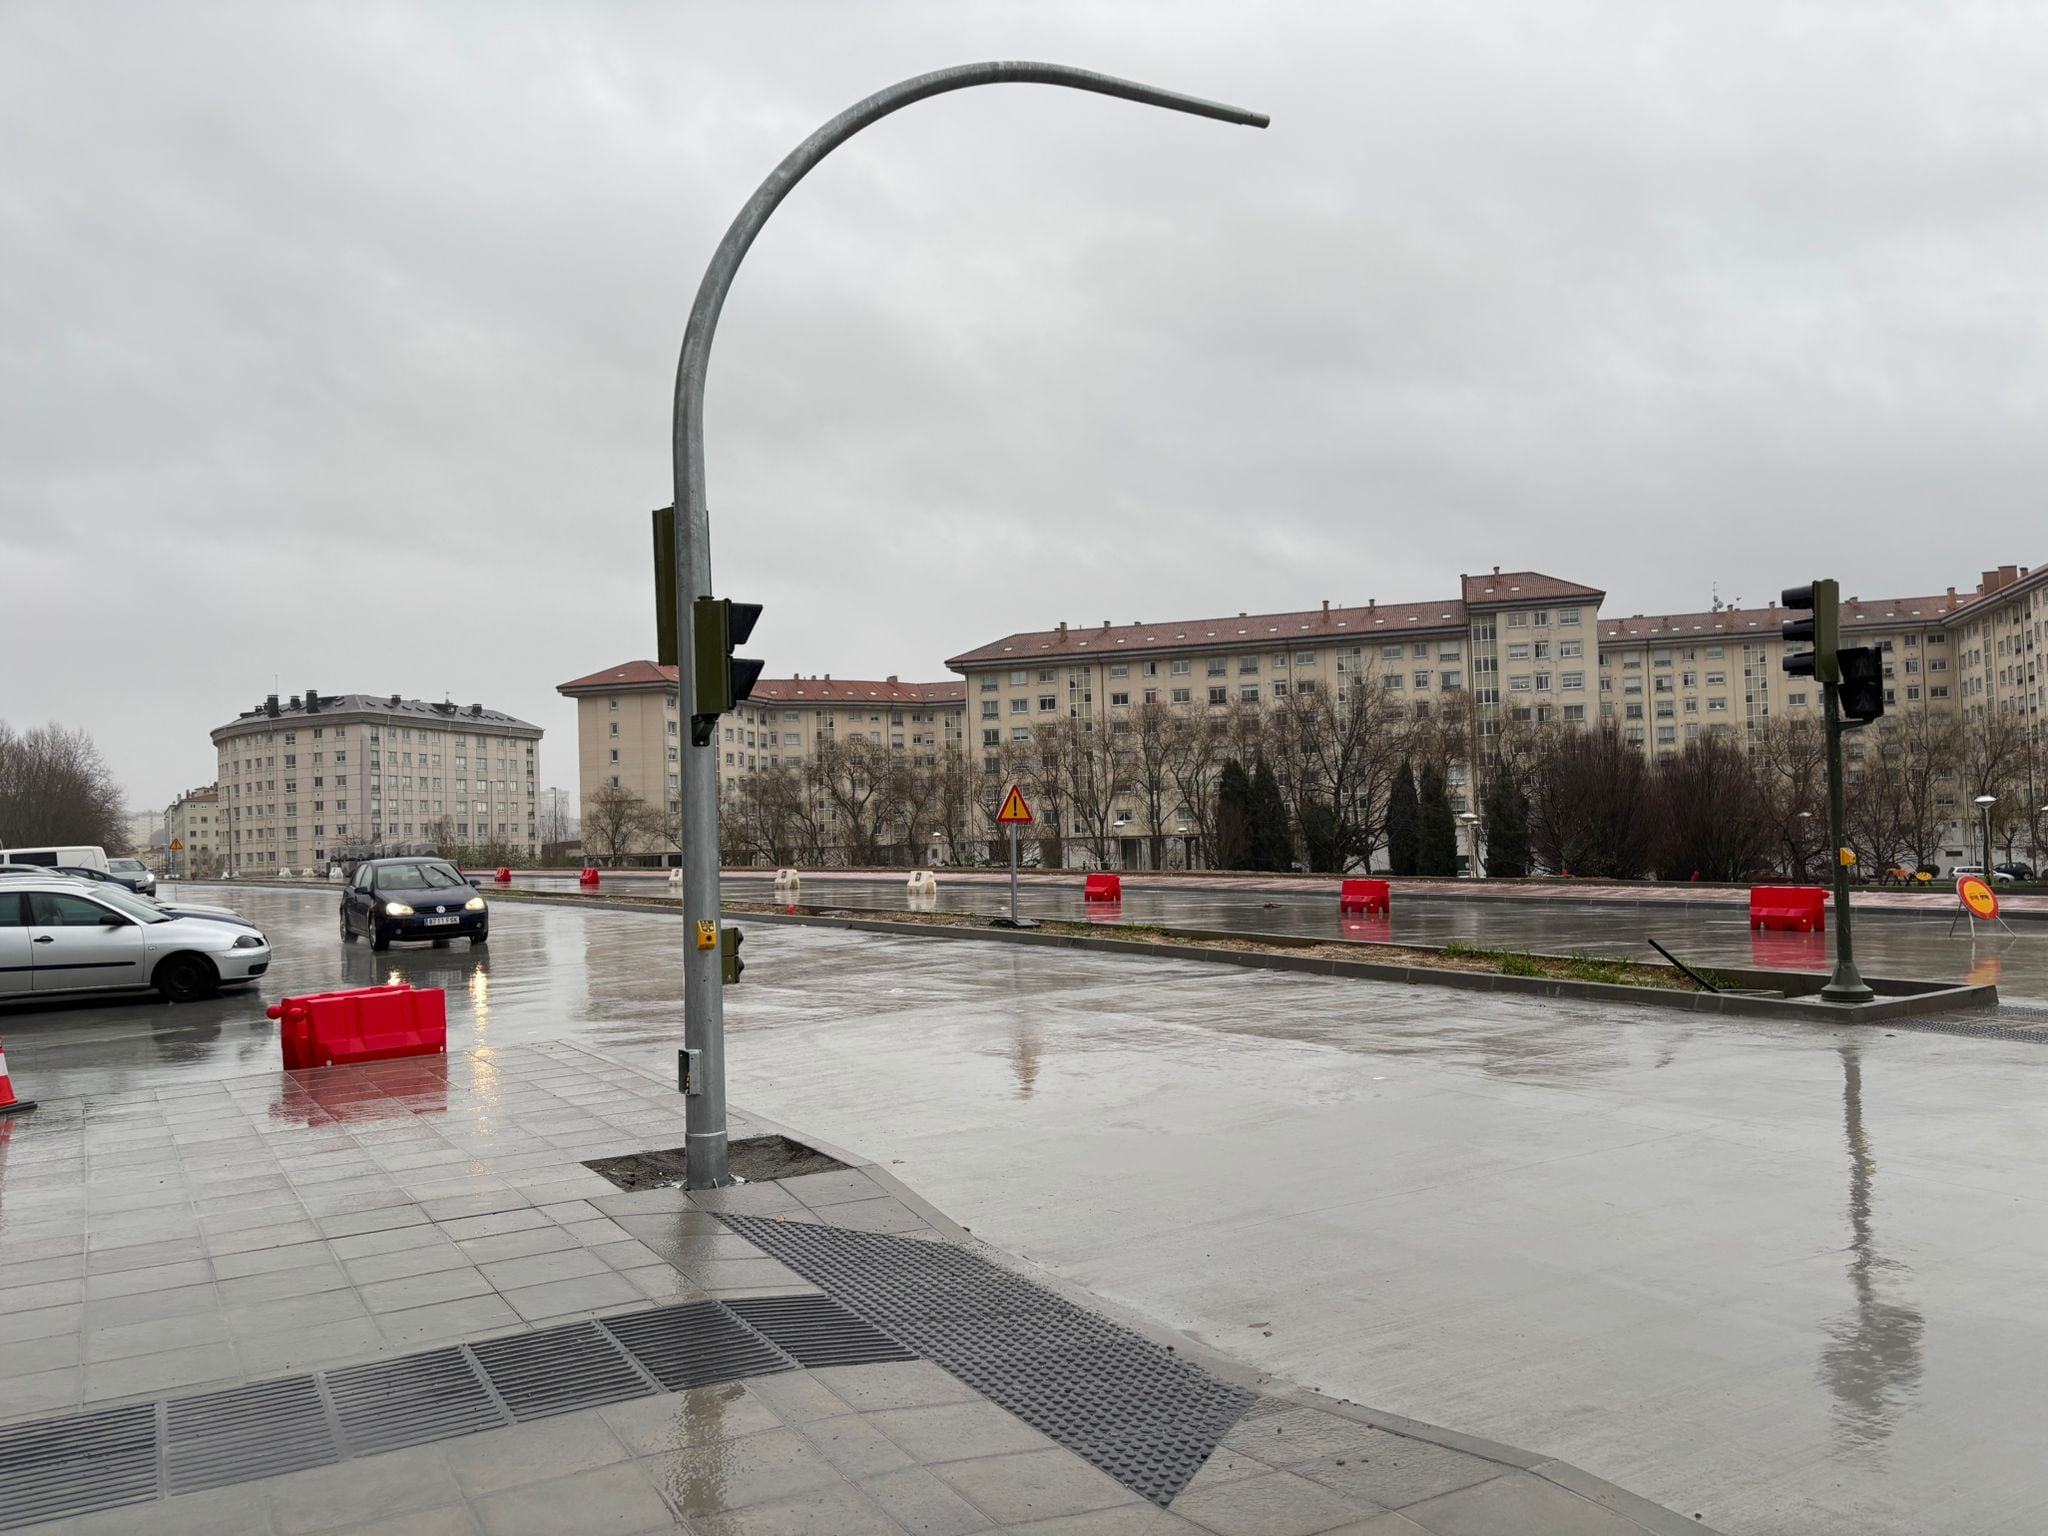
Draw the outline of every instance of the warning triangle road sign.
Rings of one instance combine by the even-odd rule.
[[[996,821],[1003,825],[1030,824],[1033,820],[1032,812],[1024,800],[1018,786],[1013,784],[1010,788]]]

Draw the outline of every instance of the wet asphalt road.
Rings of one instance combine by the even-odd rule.
[[[1573,902],[1399,898],[1390,918],[1344,917],[1332,896],[1220,888],[1173,889],[1131,887],[1114,907],[1083,902],[1078,874],[1066,883],[1024,883],[1019,909],[1027,916],[1127,925],[1146,924],[1245,933],[1438,945],[1454,940],[1489,948],[1512,948],[1657,962],[1646,940],[1655,938],[1683,960],[1701,965],[1824,971],[1832,964],[1826,935],[1752,931],[1742,908],[1673,910]],[[1860,912],[1854,929],[1859,965],[1869,975],[1997,984],[2005,998],[2048,1002],[2048,923],[2021,921],[2009,932],[1963,925],[1951,933],[1952,914]],[[837,877],[807,879],[799,897],[806,905],[900,911],[912,907],[902,879]],[[938,891],[921,909],[992,914],[1008,912],[1007,884],[942,876]],[[670,895],[674,889],[657,879],[612,875],[603,890],[642,897]],[[728,899],[773,900],[771,879],[728,875],[722,885]],[[575,890],[574,877],[521,877],[526,888]]]
[[[748,937],[746,982],[728,997],[733,1103],[880,1160],[938,1206],[997,1243],[1275,1373],[1367,1404],[1553,1453],[1731,1532],[2038,1531],[2048,1491],[2039,1427],[2048,1327],[2037,1300],[2048,1277],[2048,1045],[1897,1030],[1818,1028],[1110,957],[759,925]],[[342,946],[327,892],[212,890],[265,924],[279,955],[260,992],[177,1009],[147,1000],[0,1013],[17,1089],[43,1098],[276,1069],[276,1032],[260,1009],[284,992],[403,979],[448,989],[452,1050],[567,1037],[643,1067],[673,1068],[681,924],[667,914],[499,904],[488,950]]]

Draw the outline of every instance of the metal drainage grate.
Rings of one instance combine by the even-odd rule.
[[[726,1224],[886,1333],[947,1370],[984,1395],[1160,1507],[1170,1503],[1255,1399],[1251,1392],[1211,1377],[1176,1354],[955,1246],[815,1225],[726,1214]]]
[[[501,1427],[510,1421],[465,1351],[455,1348],[331,1371],[324,1375],[350,1455],[365,1455]]]
[[[604,1326],[662,1388],[672,1391],[791,1369],[791,1361],[715,1302],[698,1302],[606,1319]]]
[[[157,1493],[156,1405],[145,1403],[59,1420],[36,1422],[0,1430],[0,1530],[9,1530],[58,1518],[152,1500]]]
[[[542,1331],[487,1340],[470,1347],[492,1384],[517,1420],[525,1421],[651,1394],[652,1386],[597,1323],[583,1322]]]
[[[341,1458],[316,1381],[312,1376],[299,1376],[172,1400],[167,1407],[165,1492],[174,1495],[332,1463]]]
[[[748,1324],[804,1368],[878,1363],[916,1359],[916,1355],[829,1297],[818,1295],[796,1295],[783,1297],[761,1297],[731,1300],[725,1304]]]

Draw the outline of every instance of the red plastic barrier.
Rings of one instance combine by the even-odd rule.
[[[509,884],[513,878],[511,868],[501,867],[496,870],[494,877],[495,882],[499,884]]]
[[[599,885],[601,877],[599,870],[595,867],[584,867],[579,876],[579,884],[586,887],[595,887]]]
[[[1084,902],[1121,902],[1121,886],[1120,875],[1113,873],[1091,873],[1086,876],[1084,892]]]
[[[1390,913],[1391,897],[1389,881],[1376,879],[1348,879],[1342,882],[1340,897],[1340,914],[1356,911],[1363,913]]]
[[[446,1054],[445,992],[441,989],[416,989],[404,984],[282,999],[265,1012],[279,1021],[281,1051],[285,1070],[300,1070],[341,1064]]]
[[[1824,889],[1815,887],[1766,887],[1752,887],[1750,895],[1750,928],[1803,932],[1825,932],[1825,904],[1828,894]]]

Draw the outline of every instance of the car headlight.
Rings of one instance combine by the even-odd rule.
[[[233,947],[240,949],[259,948],[264,947],[265,941],[260,934],[242,934],[235,938]]]
[[[484,911],[487,906],[485,899],[480,896],[473,896],[465,905],[467,911]]]
[[[397,917],[414,915],[414,909],[409,905],[396,901],[387,901],[384,908],[386,915]]]

